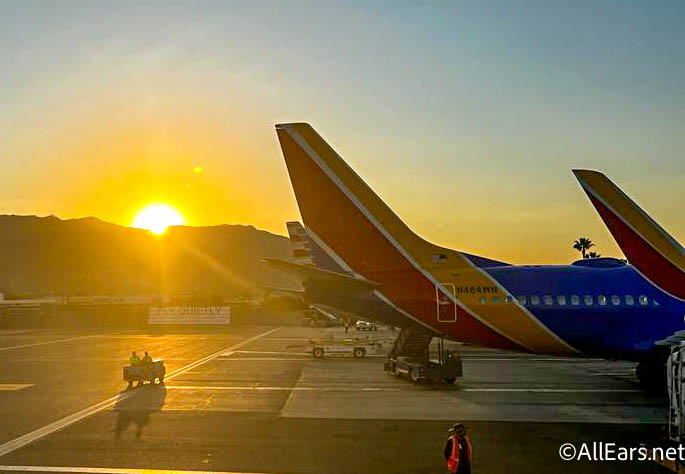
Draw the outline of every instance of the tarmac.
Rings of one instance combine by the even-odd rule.
[[[416,385],[383,372],[384,354],[360,359],[331,355],[318,360],[303,352],[308,339],[325,337],[368,337],[382,342],[387,350],[396,332],[388,330],[345,334],[341,328],[230,326],[220,329],[101,333],[59,333],[38,330],[0,331],[0,472],[89,472],[125,474],[150,470],[202,471],[229,473],[445,473],[442,451],[448,427],[456,421],[466,422],[475,446],[474,473],[603,472],[669,472],[651,461],[562,461],[558,450],[565,443],[614,443],[618,448],[662,443],[668,410],[666,398],[646,393],[637,385],[631,362],[562,358],[512,353],[452,344],[463,358],[465,375],[454,385]],[[166,383],[127,391],[120,375],[132,349],[165,359],[167,373]]]

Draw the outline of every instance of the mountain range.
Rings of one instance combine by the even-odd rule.
[[[83,295],[94,294],[219,294],[227,296],[243,295],[258,286],[300,288],[296,280],[263,264],[261,258],[292,259],[289,239],[246,225],[221,225],[204,227],[174,226],[159,237],[147,231],[108,223],[93,217],[65,220],[52,216],[47,217],[0,215],[0,289],[6,296],[31,294]]]

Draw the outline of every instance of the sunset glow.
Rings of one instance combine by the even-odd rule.
[[[171,203],[194,225],[245,224],[283,236],[286,222],[300,215],[272,124],[300,120],[311,123],[405,222],[423,237],[441,245],[513,263],[556,263],[577,258],[570,244],[581,235],[590,236],[604,255],[623,256],[609,232],[593,212],[570,170],[576,168],[601,170],[618,183],[680,242],[685,234],[682,216],[685,94],[681,91],[685,68],[684,4],[609,0],[611,8],[592,2],[509,2],[494,9],[481,2],[352,2],[340,2],[333,17],[327,2],[270,2],[267,15],[261,2],[175,2],[160,16],[163,1],[80,2],[73,0],[54,2],[0,2],[0,51],[4,60],[0,77],[0,214],[52,215],[65,219],[92,216],[111,223],[131,225],[135,212],[150,203]]]
[[[145,229],[159,235],[163,234],[169,226],[180,225],[185,224],[185,219],[178,210],[173,207],[166,204],[150,204],[137,212],[131,225],[133,227]]]

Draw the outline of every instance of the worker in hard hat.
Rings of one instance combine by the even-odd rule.
[[[461,423],[455,423],[448,431],[450,435],[445,443],[444,454],[447,464],[447,471],[451,474],[470,474],[473,460],[473,446],[467,432],[468,427]]]

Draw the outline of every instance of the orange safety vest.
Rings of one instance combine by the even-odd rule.
[[[453,474],[457,473],[459,466],[459,459],[460,453],[459,440],[457,434],[450,436],[452,443],[452,448],[451,453],[447,461],[447,466],[449,474]],[[466,455],[470,465],[472,463],[473,455],[473,447],[469,438],[466,434],[463,439],[466,449]]]

